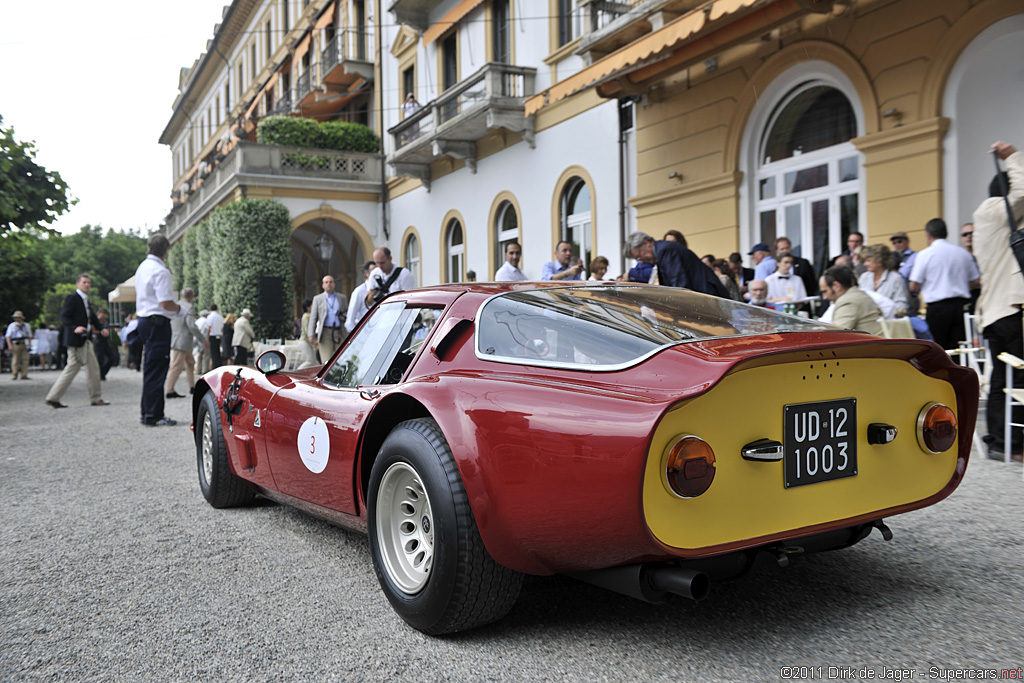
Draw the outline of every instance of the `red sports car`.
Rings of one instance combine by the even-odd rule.
[[[260,495],[369,534],[374,568],[387,597],[403,620],[429,635],[467,629],[502,617],[515,602],[524,574],[566,573],[655,603],[677,594],[700,600],[713,580],[737,576],[765,558],[784,564],[795,554],[851,546],[876,528],[889,539],[883,518],[936,503],[953,492],[965,473],[978,406],[978,379],[931,342],[884,339],[681,289],[620,284],[511,283],[451,285],[393,294],[375,307],[327,364],[287,373],[281,351],[264,352],[253,367],[221,367],[204,376],[195,389],[193,409],[200,489],[213,507],[239,506]]]

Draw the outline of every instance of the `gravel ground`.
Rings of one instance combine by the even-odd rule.
[[[887,520],[896,537],[888,544],[876,533],[853,549],[796,559],[788,569],[766,568],[740,581],[713,585],[710,597],[699,604],[680,599],[655,607],[562,577],[529,578],[517,606],[502,622],[451,637],[429,638],[409,628],[392,612],[373,575],[366,538],[266,501],[247,509],[217,511],[208,506],[198,491],[187,401],[168,401],[168,414],[181,422],[175,428],[145,428],[137,423],[141,375],[116,367],[104,384],[105,408],[89,407],[84,378],[77,378],[63,400],[72,407],[55,412],[42,401],[56,373],[36,373],[25,383],[0,374],[0,680],[137,681],[490,681],[586,681],[830,679],[828,667],[853,667],[844,679],[862,678],[866,666],[879,678],[911,668],[914,680],[952,676],[951,668],[1016,669],[1024,664],[1024,509],[1021,465],[972,458],[965,481],[949,499],[928,509]]]

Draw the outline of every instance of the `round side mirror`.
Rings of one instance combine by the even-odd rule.
[[[271,349],[261,354],[257,360],[256,367],[266,375],[272,374],[284,368],[287,362],[286,357],[283,352],[275,349]]]

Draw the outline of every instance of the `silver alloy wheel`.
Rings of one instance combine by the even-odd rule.
[[[381,479],[376,504],[376,521],[377,539],[388,575],[401,591],[409,595],[416,594],[425,587],[430,577],[434,547],[434,523],[430,502],[419,475],[412,466],[404,462],[396,462],[389,467]]]
[[[203,475],[207,486],[211,486],[211,475],[213,468],[214,452],[213,454],[214,444],[213,442],[214,438],[212,433],[213,427],[210,412],[206,412],[203,423],[202,446],[202,457]]]

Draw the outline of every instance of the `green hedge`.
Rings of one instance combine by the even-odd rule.
[[[185,249],[181,240],[170,248],[167,258],[166,263],[172,274],[174,291],[180,291],[184,286],[184,258]]]
[[[374,131],[365,125],[340,121],[333,121],[319,123],[311,119],[282,116],[270,116],[262,118],[258,125],[258,139],[259,143],[365,153],[376,153],[380,151],[380,139]]]
[[[196,283],[197,295],[196,302],[200,310],[209,308],[209,304],[217,301],[215,286],[214,266],[212,262],[212,253],[209,223],[205,221],[193,227],[195,234],[196,258]]]
[[[272,200],[244,199],[219,208],[212,213],[208,221],[210,252],[209,267],[213,274],[213,290],[218,298],[216,302],[223,313],[232,312],[238,315],[244,307],[253,310],[253,327],[258,338],[289,338],[293,333],[289,302],[294,301],[294,277],[291,256],[291,220],[286,206]],[[277,322],[268,322],[261,319],[258,303],[258,287],[259,277],[281,277],[284,287],[285,319]]]

